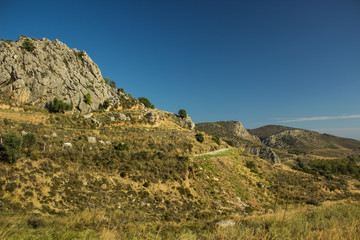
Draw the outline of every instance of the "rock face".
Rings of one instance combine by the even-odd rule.
[[[0,41],[0,90],[17,102],[21,103],[45,106],[47,103],[52,102],[55,97],[65,102],[73,104],[75,111],[88,112],[99,108],[99,105],[108,100],[113,103],[121,100],[122,95],[126,94],[117,91],[105,83],[98,67],[84,51],[79,51],[75,49],[71,49],[66,45],[58,40],[52,41],[44,38],[40,40],[31,38],[21,37],[16,42]],[[24,41],[30,42],[36,48],[32,51],[27,50],[24,46]],[[91,100],[90,104],[85,104],[84,97],[86,94],[90,94]]]

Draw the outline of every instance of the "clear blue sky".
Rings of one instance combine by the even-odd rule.
[[[273,0],[234,1],[226,0],[178,0],[78,1],[32,1],[0,0],[0,38],[16,40],[21,35],[39,38],[59,39],[70,47],[85,50],[99,66],[104,77],[109,77],[135,97],[145,96],[159,109],[176,112],[181,108],[186,109],[195,122],[207,122],[225,120],[239,120],[249,129],[268,124],[276,124],[309,129],[360,139],[360,0]]]

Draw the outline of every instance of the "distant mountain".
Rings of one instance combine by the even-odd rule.
[[[270,125],[254,129],[249,129],[248,132],[260,138],[261,141],[267,146],[272,148],[298,152],[307,153],[311,153],[311,154],[329,157],[340,157],[360,153],[360,141],[357,140],[339,137],[327,134],[323,134],[313,131],[282,126],[274,125]]]
[[[260,138],[265,138],[275,134],[278,133],[288,130],[294,130],[297,128],[293,128],[279,125],[268,125],[254,129],[247,129],[248,132]]]

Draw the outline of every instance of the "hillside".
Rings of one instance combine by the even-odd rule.
[[[327,134],[320,134],[320,133],[308,130],[298,129],[281,126],[270,125],[259,128],[249,130],[249,132],[259,137],[265,145],[272,148],[285,150],[289,151],[300,152],[304,154],[310,154],[321,157],[341,157],[360,154],[360,141],[352,139],[343,138]]]
[[[312,163],[302,162],[300,158],[286,165],[280,163],[274,150],[249,133],[240,122],[220,122],[194,125],[189,116],[183,116],[147,107],[122,89],[117,90],[102,78],[100,71],[85,52],[70,49],[58,41],[42,40],[20,37],[17,42],[5,41],[0,42],[0,88],[1,92],[0,103],[0,239],[242,239],[261,239],[272,238],[287,239],[301,238],[306,239],[350,239],[358,234],[360,206],[360,158],[355,156]],[[71,109],[54,111],[55,98],[73,107]],[[345,229],[334,234],[340,225]],[[103,107],[104,101],[109,101],[109,106]],[[268,136],[275,136],[291,129]],[[275,151],[286,151],[282,148]]]
[[[255,155],[274,163],[279,163],[280,160],[274,151],[270,148],[261,143],[258,137],[249,133],[243,126],[240,122],[236,121],[219,121],[221,122],[205,123],[200,123],[196,124],[196,129],[207,133],[214,136],[218,137],[222,139],[232,146],[245,148],[248,152]]]

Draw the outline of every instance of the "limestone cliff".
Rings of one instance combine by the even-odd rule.
[[[99,68],[92,60],[85,51],[80,51],[76,49],[71,49],[65,44],[58,40],[52,41],[44,38],[40,39],[21,37],[16,41],[0,41],[0,89],[3,96],[6,95],[12,99],[19,103],[45,106],[48,103],[52,101],[55,97],[65,102],[72,103],[75,111],[89,112],[98,108],[107,99],[113,104],[128,96],[123,93],[118,91],[105,83]],[[89,93],[91,97],[91,104],[86,104],[83,97]]]

